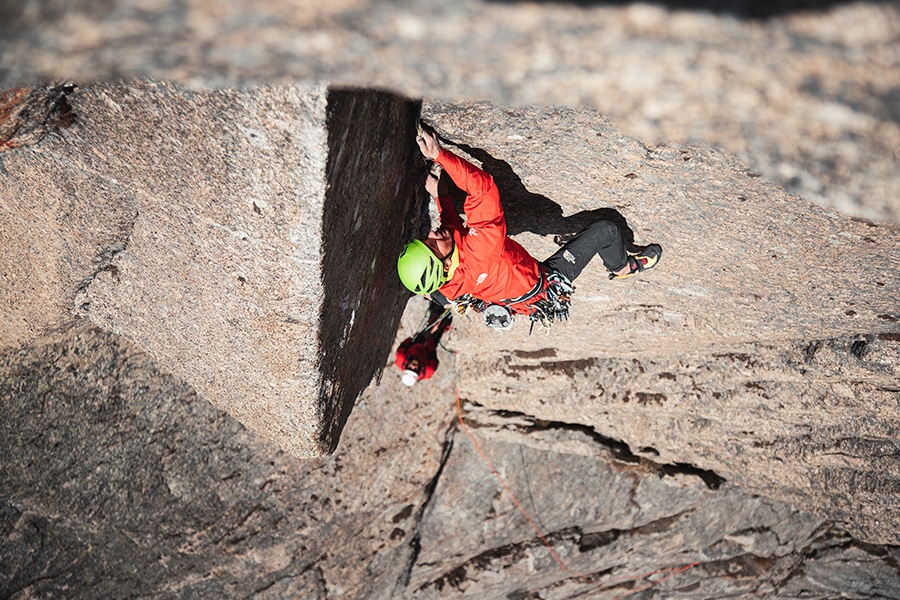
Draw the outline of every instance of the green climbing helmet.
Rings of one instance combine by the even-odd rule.
[[[442,286],[446,281],[442,262],[438,258],[421,240],[416,239],[406,244],[398,259],[397,267],[399,276],[405,287],[416,294],[430,294]]]

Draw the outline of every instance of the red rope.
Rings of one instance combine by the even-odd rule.
[[[459,423],[479,454],[536,533],[539,538],[563,571],[579,579],[585,583],[594,586],[604,585],[610,587],[631,581],[639,581],[661,573],[669,573],[665,576],[645,586],[635,589],[613,599],[618,600],[656,585],[699,564],[695,562],[684,566],[659,569],[640,575],[621,579],[615,582],[596,582],[584,574],[569,569],[555,551],[537,525],[508,486],[469,430],[463,418],[459,390],[456,390],[456,404]]]

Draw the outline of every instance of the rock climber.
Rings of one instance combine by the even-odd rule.
[[[450,329],[452,320],[450,312],[434,302],[430,302],[429,309],[426,315],[426,324],[424,328],[413,336],[404,340],[397,349],[395,360],[395,365],[402,370],[401,380],[406,386],[411,386],[420,381],[428,379],[433,375],[439,365],[436,350],[443,334]]]
[[[425,159],[433,163],[425,182],[427,192],[437,200],[441,225],[422,239],[415,239],[405,245],[398,259],[398,273],[403,284],[413,293],[431,296],[432,300],[444,304],[452,301],[458,313],[471,308],[482,314],[485,325],[506,330],[511,326],[513,315],[520,314],[547,326],[555,320],[567,318],[573,282],[595,255],[599,255],[612,280],[623,279],[655,267],[663,250],[656,244],[628,249],[618,224],[605,218],[594,221],[546,260],[538,262],[518,243],[506,235],[506,225],[498,188],[490,175],[464,159],[442,147],[435,133],[421,129],[416,141]],[[466,223],[459,216],[448,193],[442,188],[441,171],[466,193],[464,208]]]

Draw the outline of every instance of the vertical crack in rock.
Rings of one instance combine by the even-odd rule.
[[[326,599],[328,595],[327,590],[327,584],[322,567],[318,564],[325,558],[320,556],[295,573],[291,572],[281,574],[271,580],[264,585],[254,590],[251,597],[269,597],[269,592],[280,586],[288,587],[291,582],[304,578],[311,574],[311,584],[314,589],[315,599]],[[271,597],[282,597],[282,594],[272,593]]]
[[[186,91],[171,83],[145,80],[81,88],[58,85],[0,92],[0,145],[9,148],[37,143],[47,133],[78,120],[79,126],[66,135],[45,138],[40,152],[29,150],[2,154],[8,176],[0,177],[5,195],[19,198],[4,215],[2,262],[8,281],[0,340],[5,346],[26,343],[49,331],[62,330],[82,318],[133,341],[208,400],[298,456],[320,456],[334,451],[350,412],[363,389],[382,371],[409,295],[396,276],[396,257],[428,215],[415,174],[425,166],[414,139],[422,103],[379,90],[287,87],[248,91]],[[39,251],[30,250],[34,236],[46,232]]]
[[[75,88],[74,84],[65,84],[52,84],[35,88],[16,88],[0,91],[0,152],[19,147],[34,145],[50,132],[69,127],[75,120],[75,114],[66,98]]]
[[[113,263],[117,255],[122,252],[127,248],[127,239],[123,241],[116,241],[97,255],[94,260],[96,267],[93,272],[76,285],[74,294],[76,298],[81,294],[101,272],[108,271],[115,279],[118,275],[118,268]],[[132,230],[138,214],[134,213],[133,217],[124,230],[127,237]],[[84,305],[75,309],[83,311],[86,307]]]
[[[424,499],[421,506],[416,512],[414,518],[413,533],[409,542],[411,549],[410,555],[405,566],[402,570],[398,582],[398,587],[406,588],[409,584],[413,570],[421,551],[421,535],[420,528],[425,514],[432,501],[437,486],[452,451],[454,442],[454,434],[456,430],[455,420],[447,431],[443,448],[441,459],[435,474],[424,488]]]
[[[415,207],[417,178],[409,175],[422,165],[414,139],[421,104],[392,94],[371,90],[349,90],[333,89],[328,92],[327,125],[328,134],[327,185],[322,227],[324,243],[322,265],[324,297],[319,329],[320,367],[323,384],[319,399],[322,418],[319,443],[323,452],[334,452],[346,421],[359,394],[382,369],[409,296],[396,275],[396,259],[403,245],[414,233],[406,222],[396,217],[417,210],[426,211],[425,205]]]

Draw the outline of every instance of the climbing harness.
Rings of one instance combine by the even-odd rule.
[[[456,392],[456,404],[458,420],[463,430],[503,488],[526,519],[541,541],[563,571],[596,588],[602,587],[608,589],[626,583],[646,580],[655,575],[664,574],[666,575],[641,587],[637,587],[611,600],[618,600],[650,588],[676,575],[699,565],[699,561],[685,565],[658,569],[650,572],[635,576],[601,581],[595,581],[585,574],[569,569],[555,551],[544,535],[487,456],[469,430],[463,418],[459,388]]]
[[[504,331],[511,328],[515,315],[526,315],[530,321],[529,336],[532,332],[536,323],[548,330],[554,322],[560,322],[569,318],[569,308],[574,287],[569,279],[561,273],[552,270],[542,271],[537,282],[530,291],[519,297],[501,300],[495,303],[486,302],[467,294],[451,302],[453,311],[459,315],[464,315],[470,310],[482,314],[483,323],[489,327]]]

